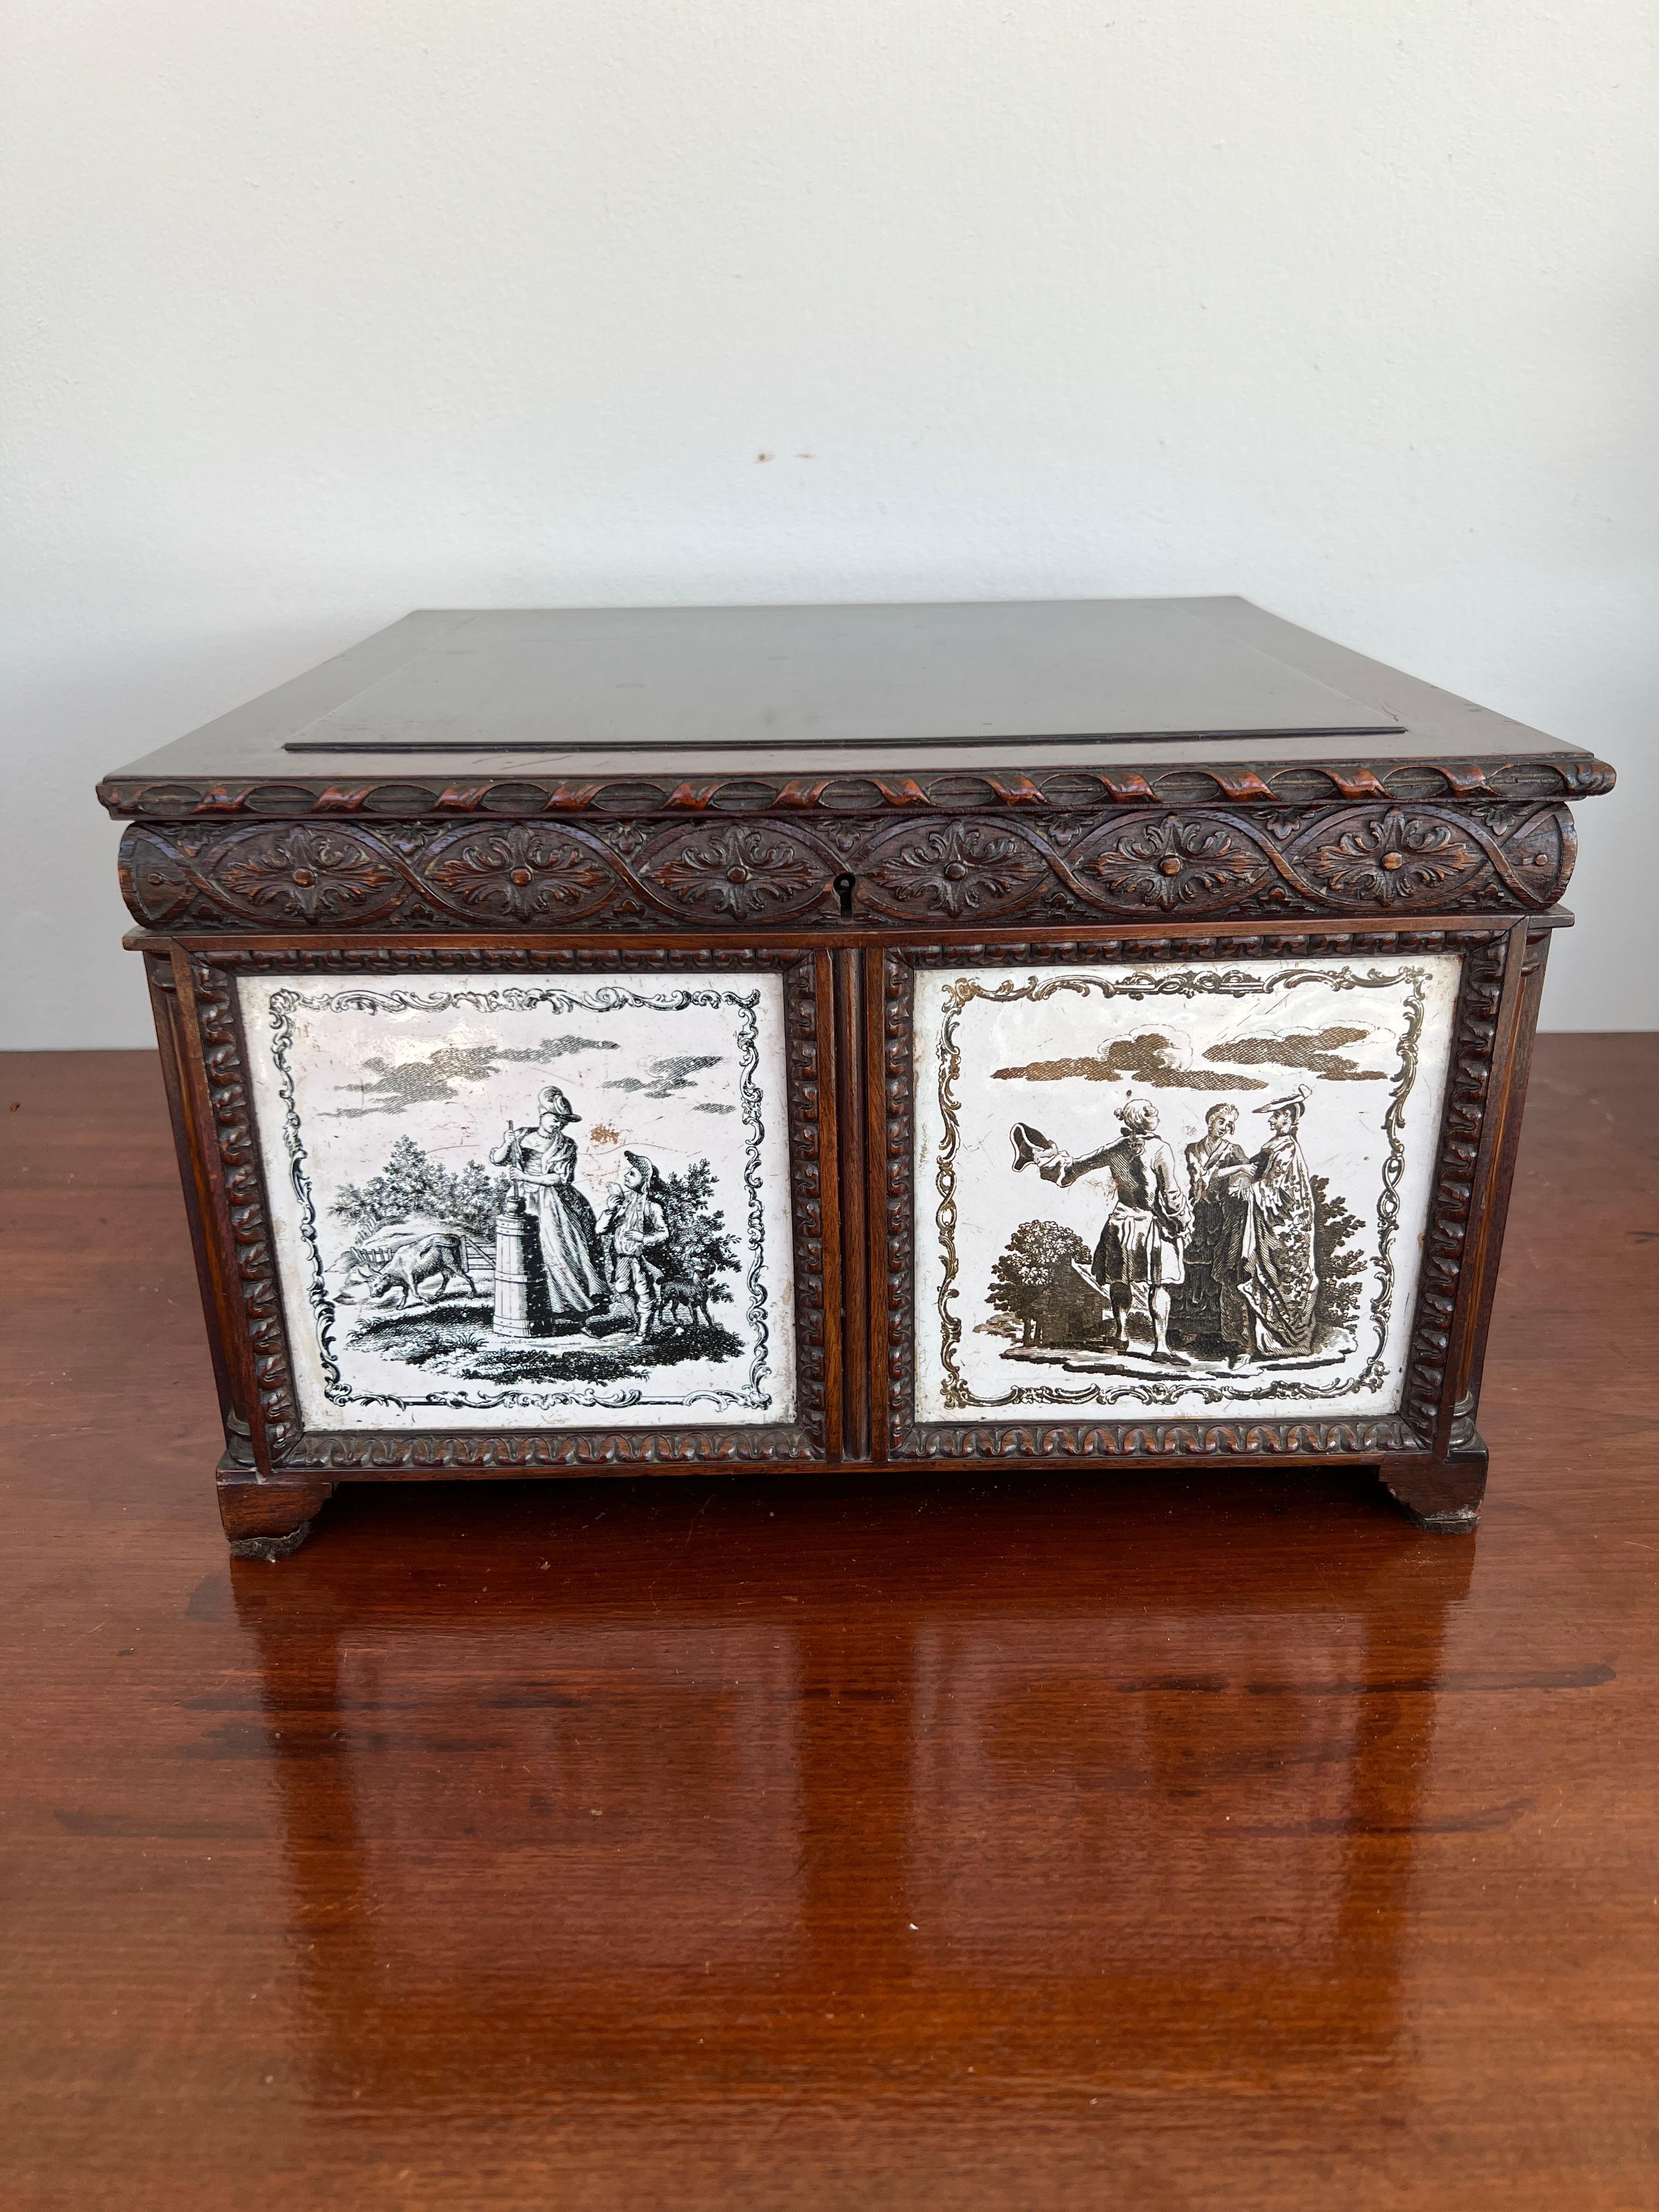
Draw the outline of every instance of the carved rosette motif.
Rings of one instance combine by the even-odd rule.
[[[329,827],[299,824],[285,829],[238,833],[216,866],[216,882],[228,897],[251,915],[276,924],[362,925],[378,921],[396,901],[399,872],[371,838]]]
[[[1120,833],[1109,830],[1090,839],[1069,858],[1073,874],[1095,885],[1115,908],[1158,914],[1206,913],[1238,904],[1273,876],[1273,866],[1262,847],[1236,823],[1208,817],[1170,815]]]
[[[532,821],[260,825],[132,823],[124,837],[122,882],[130,910],[150,928],[421,929],[696,927],[738,932],[811,916],[840,925],[836,879],[854,881],[847,918],[963,925],[1019,916],[1036,921],[1539,912],[1559,899],[1571,873],[1576,843],[1565,805],[1541,803],[1477,806],[1371,805],[1330,807],[1133,809],[1036,817],[926,815],[900,825],[876,814],[809,828],[763,820],[672,826],[632,820],[580,826]]]
[[[866,860],[866,885],[872,903],[894,915],[956,921],[987,918],[1015,910],[1053,880],[1050,858],[1005,824],[971,820],[947,821],[888,836],[872,847]]]
[[[1393,810],[1364,817],[1332,836],[1328,829],[1297,842],[1305,871],[1336,899],[1384,908],[1429,903],[1450,896],[1481,861],[1480,848],[1446,819]]]
[[[744,925],[797,914],[826,891],[835,870],[824,857],[796,838],[766,825],[730,824],[689,838],[684,830],[654,843],[641,858],[639,872],[655,888],[660,902],[705,921],[727,925]]]
[[[618,878],[602,849],[536,823],[520,823],[496,828],[471,826],[441,839],[427,851],[419,872],[422,884],[434,889],[469,918],[520,926],[542,921],[571,923],[600,909],[617,888]]]

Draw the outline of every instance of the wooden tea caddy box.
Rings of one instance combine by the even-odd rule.
[[[217,1494],[234,1550],[270,1558],[297,1547],[336,1482],[952,1462],[1370,1466],[1424,1526],[1472,1528],[1486,1478],[1476,1397],[1547,946],[1575,851],[1568,803],[1613,787],[1600,761],[1230,599],[974,605],[422,612],[101,782],[149,977],[225,1423]]]

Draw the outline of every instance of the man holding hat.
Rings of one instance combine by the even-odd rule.
[[[1192,1228],[1192,1213],[1179,1182],[1173,1152],[1158,1132],[1158,1114],[1151,1101],[1129,1097],[1116,1110],[1123,1133],[1115,1144],[1073,1158],[1030,1124],[1017,1124],[1011,1133],[1017,1170],[1034,1162],[1042,1179],[1066,1185],[1101,1168],[1110,1173],[1110,1206],[1091,1261],[1092,1277],[1109,1297],[1115,1334],[1121,1349],[1130,1350],[1128,1322],[1136,1289],[1144,1286],[1154,1337],[1152,1358],[1162,1364],[1182,1364],[1167,1343],[1172,1288],[1186,1279],[1182,1250]]]

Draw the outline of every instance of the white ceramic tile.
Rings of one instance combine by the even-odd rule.
[[[1398,1408],[1413,1310],[1461,964],[1457,954],[1370,958],[1344,957],[1018,970],[1008,968],[919,972],[915,984],[917,1413],[925,1421],[994,1419],[1023,1408],[1211,1415],[1373,1415]],[[1156,1127],[1127,1146],[1121,1110],[1132,1103],[1155,1115]],[[1206,1114],[1220,1106],[1234,1111],[1206,1164]]]
[[[239,984],[258,1124],[302,1416],[312,1429],[541,1429],[779,1423],[794,1415],[793,1284],[781,981],[774,975],[656,975],[554,981],[496,975],[241,980]],[[528,1319],[515,1320],[495,1276],[498,1249],[527,1253]],[[502,1201],[517,1166],[552,1182],[520,1182],[523,1230]],[[643,1179],[631,1216],[612,1201]]]

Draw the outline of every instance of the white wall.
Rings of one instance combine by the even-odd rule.
[[[10,1045],[140,1043],[148,1019],[112,880],[116,835],[89,796],[96,773],[238,702],[416,605],[1241,592],[1302,623],[1607,754],[1626,787],[1581,812],[1580,929],[1559,945],[1546,1018],[1565,1028],[1659,1025],[1655,962],[1634,957],[1651,892],[1637,842],[1658,832],[1655,239],[1659,14],[1647,0],[10,0],[0,27],[0,135],[9,278],[5,600],[15,663],[5,726]]]

